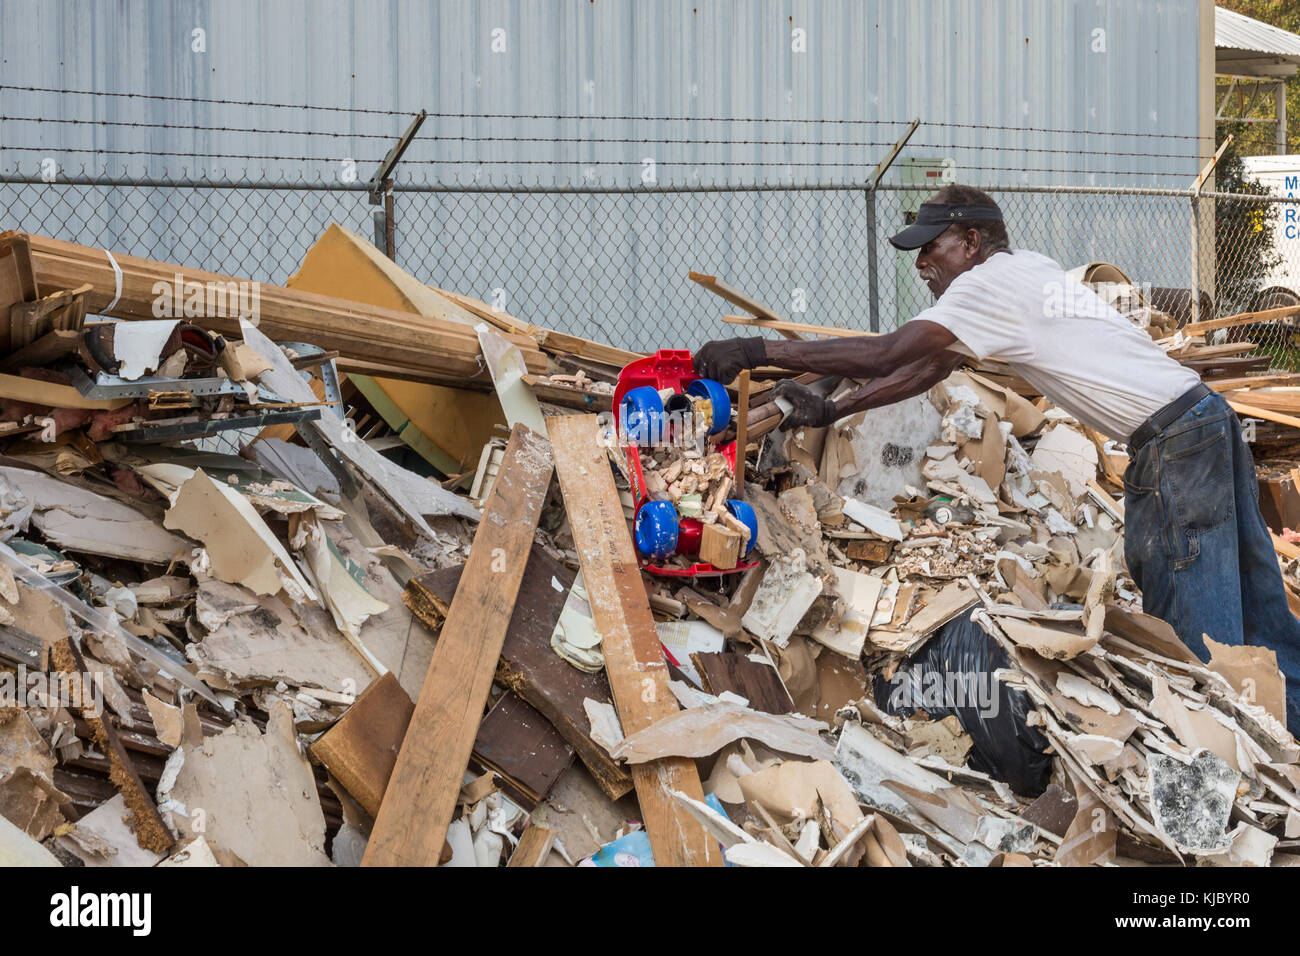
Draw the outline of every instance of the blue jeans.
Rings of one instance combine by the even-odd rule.
[[[1168,622],[1187,646],[1204,662],[1210,658],[1202,634],[1222,644],[1263,646],[1274,650],[1287,687],[1287,724],[1294,734],[1300,730],[1300,622],[1289,608],[1269,531],[1258,507],[1258,485],[1252,458],[1235,413],[1220,395],[1207,396],[1134,452],[1125,473],[1125,556],[1129,571],[1141,590],[1145,611]]]

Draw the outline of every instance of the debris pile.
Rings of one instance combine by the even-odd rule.
[[[1122,448],[1078,424],[995,364],[960,370],[928,394],[819,428],[778,432],[767,415],[775,376],[760,370],[707,401],[708,439],[638,444],[617,429],[619,372],[642,356],[536,326],[459,294],[422,285],[348,231],[333,226],[283,289],[12,232],[0,241],[0,577],[0,861],[69,866],[441,864],[456,866],[1291,864],[1300,833],[1300,746],[1286,730],[1282,678],[1269,651],[1216,645],[1203,666],[1163,622],[1146,615],[1123,565]],[[698,548],[639,549],[638,517],[648,504],[700,528]],[[1144,306],[1146,324],[1183,357],[1205,351]],[[700,282],[770,325],[775,316],[711,276]],[[1278,546],[1293,584],[1300,551],[1279,528]],[[1275,387],[1233,384],[1268,404]]]

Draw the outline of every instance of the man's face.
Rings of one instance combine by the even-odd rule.
[[[932,293],[937,298],[943,294],[955,278],[976,265],[979,246],[978,241],[971,241],[972,235],[979,236],[974,230],[959,231],[951,228],[920,248],[917,255],[916,267]]]

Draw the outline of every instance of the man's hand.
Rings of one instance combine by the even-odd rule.
[[[791,411],[783,420],[780,426],[781,432],[801,427],[822,427],[830,425],[839,417],[834,403],[822,397],[808,387],[788,379],[777,382],[774,390],[777,397],[790,403],[793,407]]]
[[[701,377],[715,380],[725,385],[730,382],[743,370],[756,368],[766,363],[765,339],[759,337],[710,341],[694,353],[693,362],[696,373]]]

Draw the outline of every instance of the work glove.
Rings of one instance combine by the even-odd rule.
[[[776,396],[790,403],[793,407],[791,411],[783,420],[779,427],[782,432],[801,427],[822,427],[831,425],[838,417],[834,403],[822,397],[808,387],[791,380],[786,379],[778,382],[775,387]]]
[[[725,385],[733,380],[742,370],[756,368],[766,363],[765,339],[759,337],[710,341],[694,353],[693,362],[696,374],[703,378],[713,379]]]

